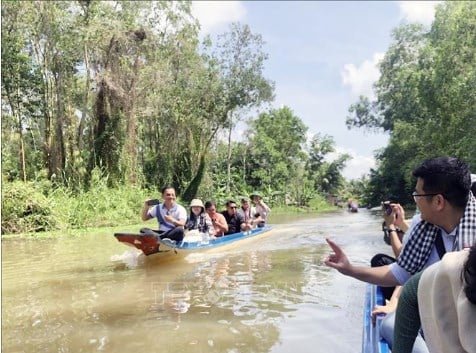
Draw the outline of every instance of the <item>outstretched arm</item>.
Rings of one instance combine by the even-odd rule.
[[[352,265],[343,251],[335,242],[328,238],[325,238],[327,242],[334,252],[335,253],[329,255],[324,262],[328,266],[337,270],[343,274],[365,282],[385,286],[395,286],[399,284],[388,266],[372,267],[356,266]]]

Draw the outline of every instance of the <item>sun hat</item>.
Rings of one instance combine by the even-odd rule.
[[[204,207],[203,202],[199,199],[193,199],[190,204],[190,207],[194,207],[196,206],[200,207],[204,209]]]
[[[256,196],[261,199],[262,198],[260,194],[258,194],[260,193],[256,191],[254,192],[250,195],[251,200],[253,197],[254,196]]]

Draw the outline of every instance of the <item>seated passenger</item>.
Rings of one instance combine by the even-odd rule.
[[[260,218],[260,220],[257,224],[258,227],[262,227],[265,225],[268,216],[271,211],[269,207],[264,202],[260,194],[256,192],[254,192],[250,197],[252,201],[255,205],[256,210],[256,214],[259,214]]]
[[[159,229],[155,232],[160,234],[160,239],[168,238],[178,242],[182,241],[184,234],[183,227],[186,221],[187,213],[184,207],[176,203],[176,196],[175,189],[170,186],[166,186],[161,190],[163,202],[155,205],[148,200],[145,201],[141,211],[141,217],[143,221],[146,221],[153,218],[157,218]]]
[[[205,209],[210,218],[214,228],[215,232],[215,237],[219,237],[223,236],[227,231],[228,233],[228,225],[226,220],[224,216],[216,211],[216,203],[212,201],[207,201],[205,204]]]
[[[241,208],[239,208],[237,212],[244,218],[245,222],[245,229],[243,230],[250,230],[254,228],[259,224],[263,222],[263,220],[260,215],[256,212],[256,208],[250,206],[250,200],[246,197],[241,199]]]
[[[185,224],[185,230],[189,231],[192,230],[198,230],[199,233],[206,234],[213,236],[215,232],[211,219],[205,211],[205,207],[200,199],[192,199],[190,206],[190,213]]]
[[[476,341],[474,334],[476,327],[476,246],[472,246],[470,250],[466,249],[461,251],[448,253],[438,262],[412,277],[405,285],[398,304],[392,352],[399,353],[412,353],[414,342],[421,325],[429,351],[433,353],[460,352],[476,352]]]
[[[230,200],[226,204],[226,210],[222,212],[222,214],[226,220],[228,225],[228,231],[224,233],[227,235],[237,233],[244,230],[246,226],[245,221],[243,217],[237,213],[237,207],[235,202]]]

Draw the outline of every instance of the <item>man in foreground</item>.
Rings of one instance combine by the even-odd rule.
[[[378,267],[372,267],[356,266],[351,264],[343,250],[332,240],[326,239],[328,243],[334,252],[325,261],[326,265],[336,269],[341,273],[369,283],[385,286],[403,285],[411,276],[432,264],[440,260],[444,253],[468,248],[475,243],[476,233],[476,200],[470,191],[471,179],[468,166],[459,159],[447,157],[439,157],[426,160],[412,172],[417,181],[413,197],[421,213],[421,221],[412,229],[407,242],[404,246],[396,262],[389,265]],[[393,334],[386,338],[391,343]]]

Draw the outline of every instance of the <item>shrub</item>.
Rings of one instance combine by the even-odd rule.
[[[55,211],[48,199],[37,187],[34,183],[25,183],[17,181],[10,183],[3,183],[2,192],[2,219],[1,226],[2,234],[47,231],[60,228],[63,224],[61,214]]]

